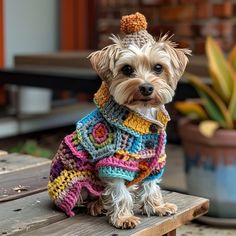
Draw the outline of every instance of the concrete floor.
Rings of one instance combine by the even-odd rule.
[[[167,148],[167,164],[165,169],[165,173],[163,177],[163,180],[161,184],[163,189],[168,189],[183,192],[187,192],[184,169],[184,161],[182,149],[178,146],[174,145],[169,145]],[[236,218],[235,220],[235,224],[234,228],[218,227],[217,224],[211,225],[207,225],[197,222],[187,224],[177,229],[177,236],[236,236]]]
[[[183,226],[178,229],[177,230],[177,236],[236,236],[236,229],[231,228],[231,229],[215,227],[210,226],[197,223],[190,223],[188,224]]]

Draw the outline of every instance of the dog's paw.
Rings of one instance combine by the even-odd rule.
[[[98,198],[98,200],[92,201],[87,204],[87,213],[92,216],[95,216],[104,215],[106,212],[103,207],[101,202]]]
[[[166,203],[155,207],[155,214],[159,215],[160,216],[169,216],[175,214],[177,211],[177,206],[174,204],[170,203]]]
[[[139,223],[140,225],[140,218],[135,216],[128,216],[126,217],[122,217],[118,219],[114,222],[112,222],[110,221],[111,224],[117,228],[122,229],[130,229],[135,228]]]

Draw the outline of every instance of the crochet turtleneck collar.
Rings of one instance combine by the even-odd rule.
[[[119,105],[113,98],[110,94],[109,89],[104,81],[101,86],[97,92],[94,97],[94,101],[97,107],[103,115],[107,121],[115,126],[135,135],[152,133],[156,133],[160,130],[165,128],[167,123],[170,119],[168,114],[163,105],[157,110],[156,119],[157,120],[151,119],[136,111],[130,109],[125,106]]]

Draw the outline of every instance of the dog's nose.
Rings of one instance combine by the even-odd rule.
[[[153,92],[153,86],[149,83],[145,83],[139,86],[140,93],[144,96],[150,96]]]

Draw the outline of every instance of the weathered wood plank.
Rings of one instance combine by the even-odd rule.
[[[0,156],[0,174],[3,174],[14,171],[28,168],[46,163],[50,163],[50,160],[46,159],[47,158],[34,157],[29,155],[17,154],[8,154],[10,155],[6,155]]]
[[[1,175],[0,182],[0,203],[3,202],[16,199],[19,198],[39,192],[45,191],[47,185],[50,168],[50,163],[42,163],[44,164],[38,166],[16,171]]]
[[[130,230],[122,230],[116,229],[108,224],[106,217],[94,217],[88,216],[84,214],[80,214],[72,218],[68,218],[59,222],[58,222],[28,233],[25,235],[34,235],[41,236],[45,235],[58,236],[62,235],[85,236],[109,236],[113,235],[126,236],[130,235],[139,236],[152,236],[163,235],[175,229],[185,223],[207,212],[209,204],[208,200],[202,198],[185,195],[172,192],[166,192],[166,190],[163,194],[166,201],[174,203],[178,205],[178,211],[176,215],[172,216],[165,217],[161,217],[151,216],[153,217],[139,216],[143,219],[140,225],[134,229]]]
[[[29,196],[13,201],[6,202],[0,204],[0,235],[14,235],[21,234],[26,231],[39,228],[66,218],[65,214],[57,210],[49,199],[47,192],[43,192],[33,195]]]

